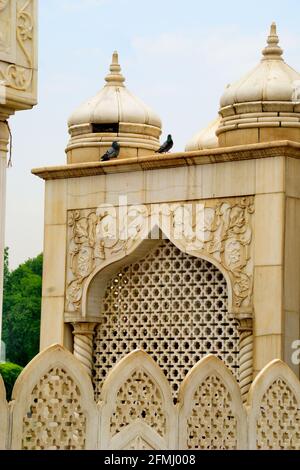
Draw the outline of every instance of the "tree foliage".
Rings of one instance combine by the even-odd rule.
[[[0,364],[0,374],[2,377],[5,384],[6,392],[6,397],[8,401],[11,399],[12,390],[16,380],[22,371],[24,369],[20,366],[15,364],[9,363],[2,363],[4,364]]]
[[[8,263],[8,250],[6,250],[5,267],[4,292],[3,309],[3,340],[6,345],[6,352],[7,360],[24,366],[38,353],[39,349],[40,320],[41,308],[42,282],[42,269],[43,259],[41,255],[22,264],[15,271],[9,272]]]

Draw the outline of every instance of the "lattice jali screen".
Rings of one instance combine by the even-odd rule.
[[[147,373],[142,370],[136,370],[126,381],[118,391],[115,405],[115,409],[110,420],[110,431],[112,436],[116,435],[125,427],[137,420],[143,420],[162,437],[166,434],[166,419],[162,395],[158,387],[153,380],[149,377]]]
[[[257,420],[257,431],[256,445],[257,449],[292,450],[300,450],[300,404],[296,397],[288,385],[279,377],[269,388],[264,395],[260,404],[260,414]]]
[[[67,372],[59,367],[55,367],[42,377],[33,389],[31,396],[31,401],[26,414],[23,418],[22,449],[27,450],[81,450],[85,449],[86,435],[86,417],[83,412],[80,401],[81,397],[79,389]]]
[[[227,309],[227,285],[224,277],[218,269],[207,261],[183,253],[168,240],[163,240],[145,258],[124,268],[109,282],[104,300],[102,320],[96,331],[94,346],[94,381],[96,400],[101,392],[102,384],[109,371],[120,359],[133,350],[140,348],[148,352],[162,368],[172,387],[174,398],[176,398],[179,385],[187,373],[201,358],[210,353],[215,354],[224,361],[238,379],[238,346],[239,338],[237,321],[229,317]]]
[[[232,399],[228,390],[217,375],[210,375],[203,381],[194,394],[193,401],[192,411],[187,421],[187,449],[216,450],[228,450],[237,448],[237,421],[232,408]]]

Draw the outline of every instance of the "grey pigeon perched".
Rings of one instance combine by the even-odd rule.
[[[120,144],[116,141],[115,140],[112,144],[112,145],[107,151],[101,158],[101,161],[108,161],[111,159],[116,158],[119,156],[120,148]]]
[[[165,153],[169,152],[172,148],[174,144],[171,135],[168,135],[167,137],[167,141],[154,153]]]

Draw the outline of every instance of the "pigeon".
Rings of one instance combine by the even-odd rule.
[[[174,144],[172,138],[173,137],[169,134],[167,137],[167,141],[154,153],[165,153],[169,152],[172,148]]]
[[[101,158],[101,161],[108,161],[111,159],[116,158],[119,156],[120,148],[120,144],[116,141],[115,140],[112,144],[112,145],[107,151]]]

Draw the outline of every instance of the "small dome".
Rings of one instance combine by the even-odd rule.
[[[240,80],[233,84],[228,86],[221,99],[220,113],[223,119],[217,132],[220,145],[230,145],[242,143],[250,143],[288,138],[296,140],[300,139],[299,129],[300,125],[299,113],[300,109],[300,74],[283,61],[283,51],[279,46],[276,24],[272,23],[269,37],[261,61],[253,70]],[[273,127],[272,133],[266,131],[258,132],[258,129]],[[242,136],[241,129],[252,129],[245,138],[246,133]],[[292,122],[298,121],[291,132]],[[226,139],[223,133],[229,133]],[[240,131],[240,137],[236,131]],[[275,127],[280,129],[274,131]]]
[[[259,65],[240,80],[227,88],[221,99],[221,107],[232,105],[239,103],[258,101],[292,101],[295,90],[295,81],[300,81],[300,74],[285,63],[282,57],[284,51],[278,46],[279,41],[276,30],[276,24],[272,23],[270,35],[268,38],[268,45],[263,51],[263,57]]]
[[[219,126],[221,121],[220,116],[214,120],[205,128],[199,131],[187,144],[185,150],[186,152],[190,151],[194,151],[206,149],[211,149],[216,148],[219,146],[217,137],[216,132]]]
[[[70,117],[68,123],[71,138],[67,148],[68,162],[73,163],[80,161],[91,161],[98,160],[111,145],[114,140],[118,141],[121,147],[120,158],[142,155],[152,153],[159,148],[159,140],[162,124],[160,118],[146,105],[129,91],[124,85],[125,79],[121,73],[121,68],[118,61],[118,53],[114,51],[109,73],[105,79],[106,83],[98,94],[80,106]]]

